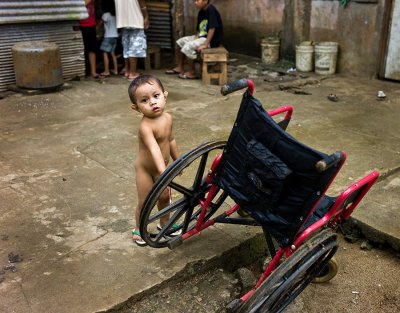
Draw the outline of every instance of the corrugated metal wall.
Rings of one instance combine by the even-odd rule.
[[[7,25],[0,25],[0,91],[6,90],[7,86],[15,83],[14,70],[12,56],[12,46],[18,42],[37,40],[42,40],[55,43],[59,46],[60,50],[63,78],[67,80],[72,79],[78,76],[84,76],[85,72],[84,52],[81,31],[73,31],[73,26],[78,22],[50,22],[46,23],[25,24]]]
[[[17,0],[0,0],[0,24],[8,24],[31,23],[55,21],[78,20],[87,17],[87,12],[84,4],[84,0],[60,0],[56,1],[46,0],[35,1]]]
[[[87,12],[83,0],[34,1],[0,0],[0,91],[6,90],[7,86],[15,83],[14,70],[12,56],[12,48],[14,44],[24,41],[40,40],[54,42],[59,46],[63,73],[63,78],[67,80],[80,76],[84,76],[85,72],[84,51],[82,39],[80,31],[74,31],[73,26],[79,25],[79,20],[87,17]]]
[[[170,9],[170,4],[161,2],[152,2],[148,1],[147,4],[150,22],[150,26],[147,32],[146,32],[148,44],[150,46],[156,46],[168,49],[172,49],[172,19]]]

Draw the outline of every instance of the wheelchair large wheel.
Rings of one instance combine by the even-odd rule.
[[[337,248],[337,244],[336,235],[330,230],[325,230],[312,238],[306,242],[280,265],[263,283],[254,293],[251,298],[241,305],[236,312],[242,313],[269,312],[281,312],[308,286],[326,265],[336,252]]]
[[[226,141],[217,141],[203,144],[179,158],[159,177],[146,199],[143,206],[140,217],[140,232],[143,239],[149,246],[157,248],[166,247],[172,239],[189,231],[194,228],[201,211],[200,201],[204,201],[210,189],[211,185],[206,183],[205,180],[211,167],[212,163],[217,156],[221,154],[226,144]],[[206,221],[224,204],[227,199],[227,194],[222,190],[218,189],[205,216]],[[168,187],[170,191],[170,204],[166,207],[160,210],[157,206],[158,200],[160,196]]]

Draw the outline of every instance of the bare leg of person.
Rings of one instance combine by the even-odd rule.
[[[113,71],[111,72],[115,75],[119,74],[118,73],[118,67],[117,58],[114,52],[111,53],[111,54],[113,66]]]
[[[129,59],[124,59],[124,70],[125,68],[124,77],[126,77],[126,79],[129,75],[130,68],[129,65]]]
[[[90,73],[91,77],[96,78],[98,77],[98,75],[96,71],[96,54],[94,52],[90,51],[89,50],[88,57],[89,57]]]
[[[137,70],[137,58],[131,57],[129,59],[129,74],[128,79],[131,80],[135,79],[139,74],[138,74],[136,70]]]
[[[160,196],[158,200],[158,204],[157,204],[159,212],[161,210],[170,204],[170,189],[168,188],[166,188]],[[169,219],[169,214],[160,218],[160,222],[161,226],[165,225],[168,221]]]
[[[108,54],[107,52],[103,52],[103,57],[104,69],[103,73],[100,74],[104,76],[108,76],[110,75],[109,66],[109,61]]]
[[[147,195],[151,189],[154,183],[154,181],[151,175],[143,168],[139,166],[135,166],[136,175],[137,193],[138,197],[137,202],[137,206],[135,210],[135,228],[138,232],[139,231],[139,227],[140,213],[145,199]],[[137,235],[133,235],[132,238],[134,240],[140,240],[141,238]]]

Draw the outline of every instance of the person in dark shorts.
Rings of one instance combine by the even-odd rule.
[[[80,29],[82,33],[82,37],[84,46],[86,66],[86,74],[91,76],[92,78],[96,79],[101,76],[97,74],[96,63],[96,54],[98,50],[96,35],[96,20],[95,15],[94,0],[85,0],[85,4],[89,15],[89,17],[80,21]]]

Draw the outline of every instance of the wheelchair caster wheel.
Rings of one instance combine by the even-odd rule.
[[[232,301],[226,306],[226,313],[232,313],[236,312],[239,307],[242,303],[243,302],[239,299],[236,299]]]
[[[338,264],[335,258],[333,257],[332,257],[327,264],[326,264],[318,275],[313,281],[315,283],[324,283],[329,281],[335,277],[337,275],[338,271]]]
[[[180,236],[176,236],[178,237],[175,237],[168,242],[168,244],[167,244],[169,249],[172,250],[179,246],[183,243],[182,237]]]

